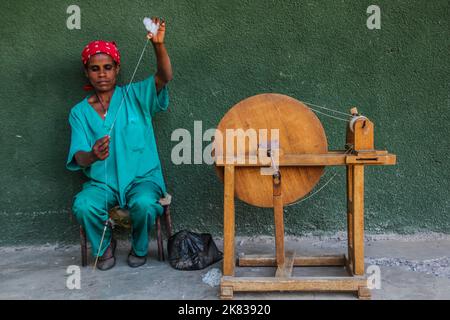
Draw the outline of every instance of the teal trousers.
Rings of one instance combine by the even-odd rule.
[[[92,248],[92,254],[95,258],[98,252],[105,224],[108,218],[108,210],[117,205],[119,200],[119,194],[112,189],[90,182],[83,184],[83,190],[77,194],[74,198],[72,211],[78,221],[83,227],[86,233],[87,239],[91,244]],[[148,246],[149,232],[154,225],[157,215],[163,215],[163,209],[158,200],[162,197],[159,186],[152,182],[146,181],[132,184],[125,194],[126,203],[126,207],[129,211],[132,227],[132,247],[135,253],[140,256],[146,256],[148,252]],[[110,228],[107,228],[99,256],[103,255],[111,241],[112,234]]]

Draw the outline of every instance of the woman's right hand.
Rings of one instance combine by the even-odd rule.
[[[110,136],[107,135],[102,138],[98,139],[95,143],[92,149],[91,153],[95,161],[102,160],[106,159],[109,155],[109,148]]]

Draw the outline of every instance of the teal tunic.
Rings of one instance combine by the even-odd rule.
[[[109,109],[104,121],[88,102],[86,98],[71,109],[69,120],[72,131],[70,148],[66,167],[70,170],[83,170],[86,176],[91,179],[92,183],[104,188],[108,187],[118,193],[120,207],[125,205],[125,195],[133,183],[151,181],[160,187],[163,196],[166,190],[155,140],[152,122],[152,117],[159,111],[167,110],[169,102],[168,91],[166,86],[157,94],[155,84],[154,75],[143,81],[132,83],[126,95],[127,87],[116,87],[110,102]],[[96,141],[108,134],[112,126],[109,157],[103,161],[97,161],[89,167],[82,169],[76,162],[74,156],[77,151],[91,151]]]
[[[159,111],[167,110],[169,101],[167,86],[157,94],[154,77],[150,76],[147,80],[131,84],[127,92],[127,87],[116,87],[110,102],[109,109],[105,119],[101,118],[92,106],[88,103],[87,98],[72,108],[69,118],[72,131],[70,147],[66,166],[70,170],[83,170],[85,174],[90,180],[83,185],[83,190],[75,196],[73,204],[73,212],[79,222],[85,229],[87,237],[92,245],[92,254],[102,256],[110,243],[112,234],[108,228],[102,246],[99,250],[104,223],[108,218],[108,209],[117,204],[122,207],[128,207],[132,221],[133,239],[132,245],[136,254],[144,256],[147,252],[148,244],[148,232],[154,223],[156,215],[162,214],[162,209],[158,201],[166,192],[152,124],[152,117]],[[77,164],[74,155],[79,151],[91,151],[96,141],[109,133],[111,137],[110,142],[110,156],[103,161],[96,161],[90,167],[82,168]]]

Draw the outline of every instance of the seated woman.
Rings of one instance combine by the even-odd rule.
[[[156,35],[149,32],[147,36],[152,42],[156,56],[157,70],[155,74],[140,82],[133,83],[122,87],[115,84],[120,70],[120,54],[115,43],[100,40],[89,43],[81,53],[86,75],[94,92],[72,108],[69,117],[71,128],[71,143],[67,163],[68,170],[82,170],[89,179],[83,186],[82,191],[75,196],[73,204],[73,212],[77,220],[84,228],[94,256],[99,256],[97,268],[101,270],[108,270],[115,265],[115,242],[112,238],[112,232],[108,227],[100,249],[101,241],[105,224],[108,219],[108,210],[117,204],[121,207],[128,207],[132,225],[132,245],[127,261],[132,268],[145,264],[148,250],[148,232],[154,224],[157,215],[161,215],[164,211],[158,201],[166,193],[152,125],[152,118],[157,111],[167,110],[169,101],[167,84],[172,78],[172,70],[170,60],[164,44],[165,22],[154,17],[154,23],[161,23]]]

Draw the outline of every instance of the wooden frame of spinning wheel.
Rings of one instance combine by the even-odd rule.
[[[324,154],[286,154],[280,157],[278,166],[346,166],[347,170],[346,182],[347,188],[347,215],[348,251],[347,255],[310,256],[297,257],[294,252],[285,252],[284,243],[283,198],[281,191],[282,177],[273,175],[273,195],[276,251],[276,255],[243,255],[237,261],[237,265],[241,267],[278,267],[274,277],[235,277],[235,208],[234,204],[235,190],[235,167],[245,166],[250,167],[258,167],[267,166],[260,163],[252,164],[249,160],[244,164],[228,159],[223,163],[216,162],[216,166],[224,166],[224,244],[223,275],[220,286],[220,298],[225,299],[232,299],[234,292],[306,291],[356,292],[359,299],[370,299],[371,295],[365,275],[364,260],[364,165],[395,165],[397,156],[386,151],[374,150],[373,145],[373,124],[365,118],[355,120],[353,130],[347,129],[347,146],[353,152],[343,151],[330,151]],[[345,266],[348,276],[343,277],[296,277],[292,276],[293,267],[304,267],[306,266]]]

